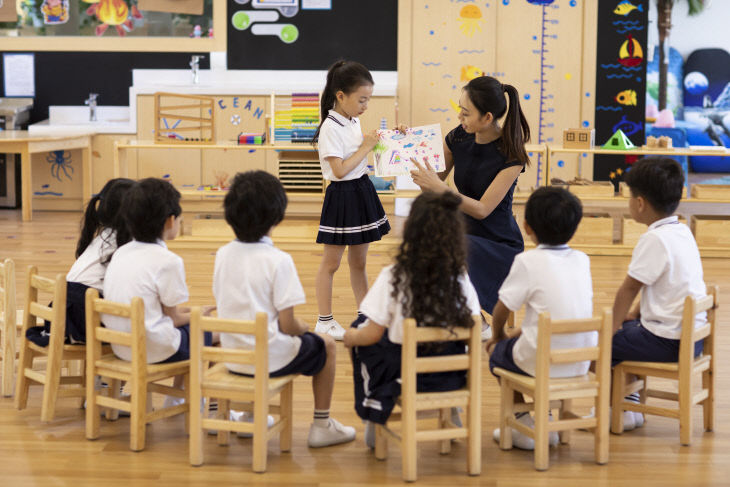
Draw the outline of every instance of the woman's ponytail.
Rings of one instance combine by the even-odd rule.
[[[502,134],[504,151],[508,161],[518,160],[524,164],[529,164],[529,158],[524,146],[530,139],[530,131],[529,126],[519,104],[519,95],[515,87],[504,83],[503,88],[509,99],[509,105],[503,128]]]

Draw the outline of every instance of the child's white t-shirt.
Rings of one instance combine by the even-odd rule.
[[[363,136],[359,120],[356,116],[349,119],[341,115],[334,110],[330,110],[320,129],[317,145],[322,174],[325,179],[332,181],[341,181],[358,179],[367,173],[367,155],[347,174],[342,178],[335,177],[334,173],[326,157],[338,157],[344,161],[359,149],[363,141]]]
[[[392,270],[395,265],[389,265],[381,270],[380,274],[360,305],[360,311],[372,321],[380,325],[388,328],[388,337],[392,343],[403,344],[403,321],[408,316],[403,316],[402,301],[403,297],[402,290],[398,295],[397,299],[392,296],[393,287],[391,282],[393,277]],[[480,315],[481,309],[476,291],[465,271],[459,278],[459,282],[471,315]]]
[[[66,277],[66,282],[74,282],[82,284],[98,290],[102,292],[104,279],[108,263],[103,263],[116,250],[116,236],[114,231],[109,228],[104,228],[90,243],[84,251],[76,260],[69,271]]]
[[[269,323],[269,372],[274,372],[288,365],[298,354],[301,344],[300,337],[286,334],[279,329],[278,315],[279,311],[305,302],[305,295],[293,261],[290,255],[276,248],[269,237],[263,237],[259,242],[247,243],[235,240],[221,247],[216,254],[213,282],[213,291],[216,301],[218,317],[227,319],[254,320],[257,312],[267,312]],[[252,335],[221,333],[221,347],[254,350],[256,338]],[[254,374],[254,366],[230,363],[226,366],[232,371],[249,374]]]
[[[536,373],[536,357],[539,313],[548,312],[552,320],[591,318],[593,293],[589,257],[582,252],[572,249],[566,245],[554,246],[540,245],[536,248],[516,255],[509,274],[499,290],[499,300],[510,310],[516,312],[525,303],[526,309],[520,335],[513,347],[513,360],[518,367],[532,376]],[[598,337],[597,332],[553,335],[550,349],[578,348],[596,346]],[[551,365],[550,377],[571,377],[586,374],[590,361]]]
[[[177,352],[181,339],[180,331],[174,326],[172,318],[163,313],[162,306],[172,307],[187,302],[189,298],[183,261],[179,256],[168,250],[164,241],[160,240],[154,243],[147,243],[134,240],[119,248],[114,254],[109,264],[104,282],[103,293],[105,299],[129,305],[133,297],[141,297],[144,301],[147,359],[147,363],[155,363],[165,360]],[[108,329],[131,332],[130,319],[103,314],[100,319]],[[120,358],[131,362],[131,348],[112,344],[113,353]]]
[[[627,274],[643,284],[640,300],[641,324],[654,335],[670,339],[681,339],[681,328],[685,297],[689,296],[700,298],[706,294],[701,258],[694,236],[686,225],[679,222],[677,216],[672,216],[654,222],[640,238],[634,250]],[[699,313],[695,321],[695,327],[703,326],[706,319],[706,313]]]

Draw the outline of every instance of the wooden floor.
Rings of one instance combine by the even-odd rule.
[[[84,439],[84,415],[73,400],[60,400],[55,422],[40,424],[40,389],[32,389],[28,410],[15,411],[11,398],[0,398],[0,482],[3,486],[30,485],[118,486],[243,485],[401,485],[400,454],[392,447],[389,460],[377,462],[362,440],[363,427],[354,413],[350,358],[343,347],[338,344],[338,368],[332,414],[344,423],[357,426],[358,438],[351,444],[315,450],[305,446],[312,410],[311,388],[305,377],[295,383],[295,410],[294,447],[289,454],[278,453],[278,439],[269,443],[269,461],[267,474],[251,473],[251,440],[234,438],[228,447],[218,447],[213,436],[205,440],[206,465],[195,468],[188,465],[187,439],[180,416],[154,424],[148,430],[146,450],[138,454],[128,451],[128,418],[111,423],[102,420],[101,439],[92,442]],[[677,422],[651,416],[643,428],[610,438],[610,464],[601,467],[593,463],[592,438],[588,433],[575,432],[571,444],[550,449],[551,470],[541,473],[532,470],[532,453],[515,450],[503,453],[492,440],[492,430],[497,426],[498,390],[495,379],[484,368],[483,401],[483,464],[481,477],[465,476],[465,444],[457,442],[450,456],[439,455],[435,444],[421,446],[419,456],[419,482],[423,485],[473,485],[506,486],[524,485],[675,486],[730,485],[730,364],[724,355],[730,352],[730,259],[704,259],[706,281],[721,285],[716,432],[702,432],[699,407],[695,412],[694,444],[690,447],[680,447]],[[73,261],[80,213],[35,213],[32,223],[21,224],[19,211],[0,211],[0,258],[14,258],[18,281],[18,306],[22,308],[26,266],[36,264],[43,275],[66,272]],[[212,303],[211,282],[214,254],[211,250],[178,250],[185,262],[192,304]],[[592,257],[595,309],[611,304],[616,289],[624,276],[629,258]],[[298,307],[296,313],[312,324],[317,316],[313,282],[320,257],[319,248],[313,244],[308,250],[291,250],[307,295],[307,304]],[[346,263],[335,277],[334,316],[345,325],[355,316]],[[369,254],[368,270],[371,281],[388,261],[394,245],[383,245]],[[285,234],[287,225],[299,225],[285,222],[278,234]]]

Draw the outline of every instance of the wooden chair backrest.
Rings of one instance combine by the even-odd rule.
[[[0,314],[3,324],[7,324],[7,328],[0,327],[3,330],[7,329],[12,335],[14,340],[15,335],[16,315],[16,299],[15,270],[14,261],[11,259],[5,259],[0,265]]]
[[[255,388],[259,390],[267,390],[269,377],[268,342],[269,338],[267,313],[261,312],[257,313],[254,321],[227,319],[202,316],[200,307],[194,307],[191,312],[191,371],[191,381],[195,381],[195,370],[201,370],[203,362],[223,362],[254,366],[255,370],[254,376]],[[204,346],[204,332],[232,333],[250,335],[255,336],[255,350],[234,349],[208,346]]]
[[[147,364],[146,345],[146,338],[144,318],[144,303],[141,297],[134,297],[130,304],[122,304],[100,298],[98,290],[89,287],[86,292],[85,298],[86,314],[86,333],[87,347],[94,347],[100,355],[102,343],[107,343],[130,347],[132,351],[132,362],[136,365]],[[131,332],[118,331],[103,327],[101,323],[101,313],[130,319]],[[145,367],[134,367],[143,369]]]
[[[596,375],[605,380],[609,380],[610,370],[612,331],[612,312],[607,308],[602,311],[601,316],[584,319],[552,320],[547,312],[540,313],[538,320],[538,331],[536,365],[536,380],[547,383],[550,377],[550,365],[590,361],[596,361]],[[597,345],[590,347],[551,349],[552,336],[558,334],[573,334],[598,331]]]
[[[54,279],[49,278],[38,275],[37,266],[29,266],[27,272],[27,278],[25,308],[23,323],[23,337],[28,329],[36,325],[37,317],[50,322],[50,331],[49,348],[62,347],[65,340],[66,316],[66,282],[64,274],[57,274]],[[39,301],[39,292],[50,294],[52,303],[50,306]]]
[[[404,328],[401,363],[401,384],[403,400],[416,395],[416,379],[418,373],[431,373],[464,370],[469,371],[469,386],[475,385],[471,375],[477,375],[481,366],[481,319],[480,315],[474,315],[472,328],[454,327],[453,331],[439,327],[417,327],[414,319],[410,318],[405,319],[403,324]],[[429,356],[423,357],[417,357],[417,347],[418,343],[435,342],[445,342],[447,341],[467,341],[468,345],[467,353],[458,355]]]
[[[714,338],[716,327],[716,309],[719,304],[718,300],[719,292],[718,286],[707,286],[707,295],[701,298],[692,298],[690,295],[685,298],[682,322],[682,332],[680,340],[679,362],[681,364],[685,362],[690,363],[694,360],[694,352],[695,344],[698,340],[705,339],[703,346],[704,354],[712,354],[714,351]],[[706,323],[702,326],[695,329],[695,323],[696,315],[703,312],[707,313]]]

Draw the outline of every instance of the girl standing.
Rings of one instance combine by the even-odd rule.
[[[530,130],[519,104],[519,95],[514,87],[487,76],[472,79],[464,88],[459,103],[460,108],[459,119],[461,124],[446,135],[444,150],[446,169],[443,173],[436,174],[427,162],[424,167],[415,162],[419,169],[412,173],[413,180],[424,190],[440,192],[452,191],[444,181],[453,167],[455,188],[462,197],[460,209],[466,215],[468,250],[467,264],[469,276],[476,289],[482,309],[491,314],[498,299],[498,290],[508,274],[515,256],[524,250],[523,238],[512,212],[512,201],[517,178],[530,162],[524,146],[530,137]],[[500,126],[498,122],[505,114],[504,125]]]
[[[378,137],[375,130],[363,135],[358,117],[364,113],[373,92],[373,80],[369,71],[360,62],[340,61],[330,67],[321,100],[321,123],[313,139],[317,143],[323,177],[329,181],[323,204],[317,241],[325,246],[316,281],[316,291],[319,315],[315,331],[328,334],[341,341],[345,331],[332,316],[332,297],[333,277],[339,266],[345,248],[349,246],[348,257],[351,284],[358,308],[368,289],[366,270],[366,259],[369,243],[380,239],[389,232],[390,226],[380,201],[367,173],[367,155],[377,143]]]

